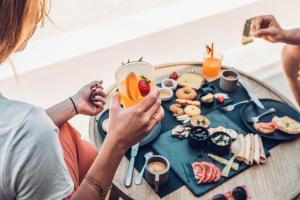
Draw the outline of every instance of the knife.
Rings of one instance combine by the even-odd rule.
[[[139,144],[140,143],[138,143],[133,146],[132,145],[131,152],[131,156],[128,168],[126,177],[125,181],[125,185],[126,187],[130,187],[132,182],[133,170],[134,168],[135,158],[138,152]]]
[[[252,100],[259,108],[263,109],[265,108],[264,106],[258,98],[252,93],[250,89],[245,83],[245,82],[240,79],[239,78],[239,82],[241,86],[245,89],[249,96]]]

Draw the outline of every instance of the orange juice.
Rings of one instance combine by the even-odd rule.
[[[221,69],[222,58],[210,57],[205,57],[203,63],[203,74],[205,78],[208,78],[213,79],[219,77]]]
[[[153,66],[147,63],[143,62],[133,62],[124,65],[117,70],[116,75],[116,80],[118,84],[118,87],[123,106],[126,107],[130,107],[143,101],[146,96],[152,91],[155,86],[155,70]]]

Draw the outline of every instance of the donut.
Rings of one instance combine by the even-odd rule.
[[[103,131],[107,133],[109,126],[109,119],[105,119],[102,123],[102,127]]]
[[[174,117],[179,116],[184,114],[184,110],[182,109],[180,104],[172,104],[170,107],[170,109],[173,114]]]
[[[191,122],[192,126],[200,126],[205,128],[209,128],[210,124],[210,122],[207,117],[206,117],[202,115],[197,115],[199,116],[195,116],[191,118]]]
[[[178,99],[182,99],[191,100],[195,99],[197,95],[197,93],[193,88],[189,87],[185,87],[178,89],[176,92],[176,96]]]
[[[198,106],[191,105],[189,105],[184,108],[184,112],[188,115],[192,117],[195,116],[200,115],[201,112],[200,108],[196,107]]]

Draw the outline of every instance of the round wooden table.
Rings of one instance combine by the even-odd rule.
[[[186,186],[182,187],[170,194],[164,197],[165,200],[177,200],[208,199],[214,195],[219,193],[223,193],[231,190],[238,185],[246,185],[253,200],[287,200],[299,197],[300,189],[300,138],[292,141],[281,144],[274,148],[270,151],[271,155],[268,159],[267,165],[254,166],[234,177],[218,187],[200,197],[195,197]],[[114,187],[113,196],[120,196],[124,199],[133,199],[140,200],[145,199],[149,200],[160,199],[144,179],[142,185],[137,186],[133,183],[131,187],[127,188],[123,185],[129,161],[124,156],[115,175],[113,182]],[[260,81],[249,75],[239,71],[242,79],[246,82],[257,97],[262,98],[270,98],[285,102],[293,107],[291,102],[283,95],[270,86]],[[180,72],[187,71],[191,71],[200,72],[202,66],[202,62],[182,62],[165,64],[156,66],[157,76],[157,81],[160,81],[174,71]],[[102,142],[98,133],[96,120],[98,116],[90,118],[90,131],[89,129],[90,138],[99,150]],[[115,91],[117,85],[113,84],[107,91],[107,101],[109,102],[110,95]],[[133,180],[137,177],[138,171],[134,170]]]

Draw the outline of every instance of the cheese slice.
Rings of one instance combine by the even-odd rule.
[[[251,148],[251,138],[250,134],[247,134],[245,137],[245,158],[244,162],[248,165],[250,164]]]
[[[229,161],[222,171],[222,176],[227,177],[229,176],[230,170],[231,169],[234,162],[235,156],[233,156]]]
[[[259,165],[260,163],[260,145],[259,138],[257,134],[255,134],[254,137],[254,154],[253,159],[255,163]]]

